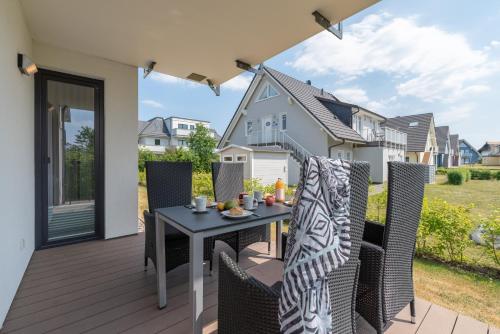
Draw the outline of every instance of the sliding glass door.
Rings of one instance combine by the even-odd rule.
[[[36,104],[37,187],[39,212],[37,212],[37,248],[103,237],[103,223],[102,219],[103,199],[103,81],[94,80],[50,71],[41,70],[36,76]]]

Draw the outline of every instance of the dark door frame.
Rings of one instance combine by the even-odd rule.
[[[44,69],[40,69],[35,75],[35,135],[34,139],[35,165],[35,249],[40,249],[89,240],[104,238],[104,168],[104,81]],[[95,235],[91,236],[71,238],[55,242],[48,242],[47,230],[48,218],[48,198],[47,135],[47,80],[49,80],[90,87],[95,89],[94,121],[95,125],[95,186]]]

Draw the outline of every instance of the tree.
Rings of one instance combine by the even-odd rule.
[[[216,155],[214,152],[217,144],[216,140],[212,137],[209,129],[201,124],[197,124],[195,130],[190,135],[187,141],[189,148],[195,157],[196,157],[193,162],[193,169],[198,172],[206,172],[210,171],[212,161],[216,160]]]

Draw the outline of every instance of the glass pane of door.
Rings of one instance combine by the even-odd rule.
[[[47,241],[52,242],[66,239],[91,236],[95,234],[95,148],[95,88],[57,81],[47,80],[47,134],[48,208]]]

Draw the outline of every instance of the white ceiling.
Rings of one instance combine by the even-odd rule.
[[[157,62],[156,71],[184,78],[194,72],[205,76],[216,83],[222,83],[237,75],[242,71],[235,66],[235,59],[243,60],[253,65],[258,64],[321,31],[321,27],[315,23],[312,13],[316,9],[332,22],[343,20],[379,0],[254,0],[250,1],[232,0],[35,0],[21,0],[32,37],[37,41],[135,66],[144,67],[151,59]]]

